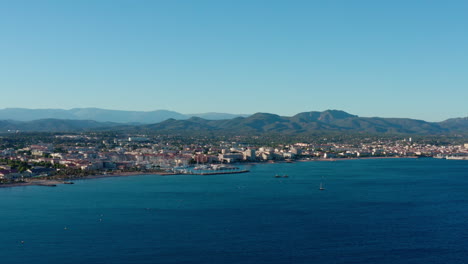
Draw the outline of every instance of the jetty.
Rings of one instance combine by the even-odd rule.
[[[191,172],[185,173],[183,174],[198,175],[211,175],[228,174],[237,174],[250,172],[250,170],[238,170],[234,171],[222,171],[204,172]]]

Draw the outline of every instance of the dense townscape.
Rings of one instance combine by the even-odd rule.
[[[191,173],[199,169],[216,171],[237,168],[231,165],[249,162],[282,162],[347,159],[356,158],[417,157],[429,157],[453,159],[468,159],[468,143],[444,143],[439,141],[408,137],[372,138],[363,137],[351,140],[347,138],[319,136],[309,140],[272,138],[256,136],[246,137],[211,137],[205,136],[193,137],[170,135],[123,135],[107,133],[58,134],[36,133],[11,133],[3,135],[0,139],[0,181],[4,184],[30,181],[37,179],[70,179],[94,175],[109,175],[131,173],[159,173],[163,174],[184,173]]]

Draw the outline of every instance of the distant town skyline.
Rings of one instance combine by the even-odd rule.
[[[468,116],[467,100],[468,96],[468,36],[466,32],[468,1],[196,1],[45,1],[0,1],[0,28],[3,40],[0,44],[0,83],[2,100],[0,108],[63,109],[95,107],[104,109],[138,111],[169,110],[185,114],[214,112],[238,114],[265,112],[288,116],[303,112],[335,109],[366,117],[405,117],[430,121],[440,121],[450,118]]]

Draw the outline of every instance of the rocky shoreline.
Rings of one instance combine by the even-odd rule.
[[[149,172],[120,172],[122,173],[110,174],[93,175],[82,177],[71,177],[66,180],[58,179],[51,179],[31,180],[27,180],[23,182],[16,182],[10,183],[0,184],[0,188],[16,187],[29,186],[41,186],[54,187],[58,185],[65,184],[73,184],[73,180],[80,180],[93,179],[113,177],[125,177],[129,176],[148,175],[159,175],[163,176],[168,175],[176,175],[173,173]]]

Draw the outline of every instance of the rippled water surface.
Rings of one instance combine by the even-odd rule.
[[[81,180],[72,185],[61,185],[56,188],[33,186],[0,189],[0,250],[3,263],[242,263],[468,263],[468,161],[451,161],[431,159],[385,159],[381,160],[351,160],[331,162],[307,162],[253,165],[250,173],[227,175],[195,176],[191,175],[157,176],[152,175]],[[289,178],[274,178],[276,174],[287,174]],[[322,179],[326,190],[320,191],[319,186]]]

